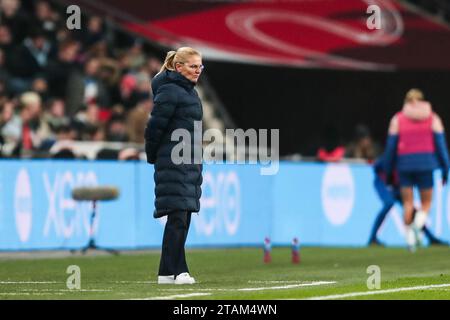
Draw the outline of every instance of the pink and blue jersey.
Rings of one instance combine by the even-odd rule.
[[[424,120],[420,121],[416,121],[409,118],[402,112],[398,112],[397,116],[399,128],[397,148],[396,152],[397,158],[397,169],[400,171],[426,171],[433,170],[439,167],[434,139],[434,134],[432,128],[433,114]]]
[[[449,159],[445,136],[444,132],[438,132],[433,130],[433,119],[436,115],[431,112],[428,116],[418,120],[407,116],[403,110],[396,115],[398,127],[396,134],[389,133],[385,156],[385,170],[388,175],[397,169],[400,172],[416,172],[431,171],[440,167],[443,171],[443,174],[447,175],[449,167]]]

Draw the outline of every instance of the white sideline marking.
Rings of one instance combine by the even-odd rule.
[[[11,295],[11,296],[22,295],[62,295],[69,292],[73,293],[84,292],[111,292],[112,290],[90,289],[78,289],[80,290],[72,289],[74,290],[66,289],[55,290],[51,289],[21,289],[20,292],[0,292],[0,296]]]
[[[51,281],[0,281],[0,284],[52,284],[59,283],[61,282]]]
[[[161,289],[161,291],[234,291],[250,291],[273,290],[288,289],[300,287],[315,286],[337,283],[334,281],[316,281],[318,282],[305,283],[301,283],[289,285],[281,286],[266,287],[246,288],[228,288],[191,288],[173,288]],[[197,296],[202,296],[213,295],[209,292],[193,292],[195,293],[173,295],[167,296],[159,296],[146,298],[134,299],[128,299],[131,300],[161,300],[168,299],[185,298]]]
[[[27,295],[25,296],[34,295],[63,295],[63,293],[42,293],[38,292],[32,293],[27,292],[23,293],[8,293],[10,292],[4,293],[0,292],[0,296],[14,296],[21,295],[19,296]]]
[[[158,282],[156,281],[116,281],[113,283],[118,284],[155,284]]]
[[[263,283],[267,284],[274,283],[303,283],[303,281],[295,280],[267,280],[263,281],[255,280],[249,280],[248,283]]]
[[[281,286],[263,287],[241,288],[171,288],[159,289],[162,291],[252,291],[271,290],[275,290],[288,289],[298,287],[315,286],[320,285],[333,284],[337,282],[333,281],[321,281],[306,283],[299,283],[299,281],[296,281],[296,284]]]
[[[235,291],[236,289],[217,288],[168,288],[164,289],[157,289],[160,291]]]
[[[183,294],[167,296],[159,296],[146,298],[130,299],[126,299],[129,300],[167,300],[179,298],[187,298],[197,296],[204,296],[211,295],[211,293],[204,293],[196,292],[198,293]]]
[[[39,292],[43,293],[48,292],[110,292],[114,290],[106,289],[23,289],[19,291],[26,292]]]
[[[330,284],[332,284],[337,283],[334,281],[319,281],[317,282],[305,283],[288,285],[282,286],[267,287],[251,288],[246,288],[234,289],[232,290],[241,291],[254,291],[269,290],[273,290],[288,289],[300,287],[315,286]]]
[[[396,292],[409,291],[429,289],[437,288],[450,287],[450,284],[441,284],[439,285],[416,286],[414,287],[406,287],[391,289],[381,290],[362,292],[357,292],[342,294],[331,295],[306,298],[306,300],[321,300],[336,299],[349,298],[358,296],[375,295],[387,293],[392,293]]]

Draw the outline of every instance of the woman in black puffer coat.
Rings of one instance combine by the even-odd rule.
[[[154,106],[145,131],[145,145],[148,163],[154,164],[155,170],[154,176],[155,184],[155,217],[168,216],[164,232],[159,272],[158,283],[192,284],[196,282],[189,274],[184,249],[192,213],[200,211],[200,202],[202,178],[202,170],[201,157],[202,153],[201,124],[203,114],[201,102],[194,87],[203,69],[201,54],[192,48],[184,47],[168,53],[162,68],[152,81],[152,87],[154,98]],[[198,131],[194,140],[194,128]],[[183,138],[179,138],[180,131]],[[185,139],[188,132],[189,139]]]

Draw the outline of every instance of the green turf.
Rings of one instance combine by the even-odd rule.
[[[448,247],[423,248],[412,254],[402,248],[310,248],[301,249],[301,264],[291,264],[289,248],[274,248],[272,252],[272,262],[268,264],[263,263],[262,249],[254,248],[230,249],[189,249],[187,255],[191,273],[199,282],[194,285],[157,285],[156,280],[159,261],[159,251],[137,254],[124,253],[118,256],[76,256],[68,258],[0,260],[0,299],[129,299],[163,297],[188,294],[209,293],[209,295],[185,297],[188,299],[301,299],[322,296],[360,292],[377,291],[367,289],[367,266],[378,265],[381,269],[381,290],[444,284],[449,284],[445,287],[350,297],[350,299],[450,299],[450,251]],[[68,265],[78,265],[81,270],[81,290],[68,290],[65,282],[69,276],[66,272]],[[314,281],[333,281],[337,283],[317,286],[284,288],[274,289],[273,287],[293,286]],[[52,282],[50,283],[24,283],[31,282]],[[254,288],[266,288],[261,291]]]

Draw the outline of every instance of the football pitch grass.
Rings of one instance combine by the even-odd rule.
[[[194,249],[186,250],[191,273],[197,280],[196,285],[158,285],[156,282],[160,251],[124,252],[117,256],[99,254],[77,255],[56,258],[40,257],[15,258],[15,254],[0,257],[0,299],[182,299],[195,300],[199,299],[216,300],[335,299],[450,299],[450,247],[421,248],[413,254],[402,248],[339,248],[305,247],[301,249],[301,264],[291,264],[290,248],[276,246],[272,251],[272,263],[263,264],[263,252],[262,248]],[[66,283],[71,274],[66,271],[71,264],[79,267],[81,289],[68,289]],[[367,283],[377,285],[367,267],[377,265],[380,271],[380,288],[369,289]]]

